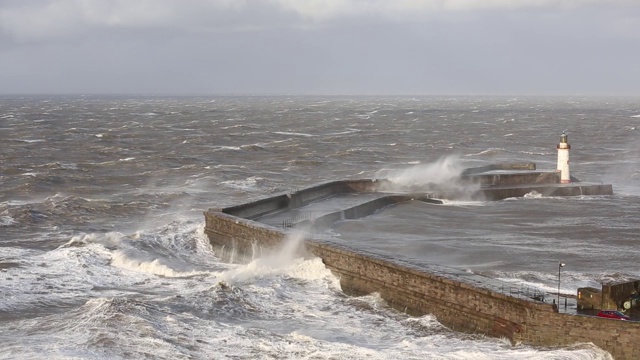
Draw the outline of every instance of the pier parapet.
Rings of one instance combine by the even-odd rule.
[[[391,258],[351,248],[344,242],[338,243],[330,239],[316,238],[307,232],[306,237],[298,249],[300,256],[318,256],[338,278],[345,293],[356,295],[378,292],[392,307],[412,315],[434,314],[443,325],[459,331],[478,333],[510,339],[514,343],[548,346],[562,346],[582,342],[591,342],[613,354],[616,359],[640,359],[640,348],[636,343],[640,335],[640,323],[613,321],[590,316],[581,316],[559,313],[555,304],[546,303],[537,298],[510,296],[491,284],[491,279],[404,259]],[[321,184],[245,204],[219,209],[211,209],[205,212],[205,231],[213,248],[222,259],[238,262],[247,262],[283,244],[293,228],[326,228],[338,221],[371,215],[381,209],[411,200],[417,200],[438,203],[441,199],[466,200],[496,200],[522,196],[534,192],[547,196],[612,195],[612,185],[579,183],[562,183],[562,172],[536,170],[535,164],[527,163],[514,166],[498,165],[467,169],[455,181],[473,190],[458,192],[449,187],[430,184],[424,188],[397,189],[389,179],[370,179],[335,181]]]

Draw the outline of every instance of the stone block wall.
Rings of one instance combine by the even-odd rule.
[[[339,194],[350,193],[363,193],[376,191],[380,183],[385,182],[382,180],[358,179],[360,180],[346,180],[329,182],[317,185],[297,191],[289,195],[291,199],[291,203],[290,208],[295,208],[303,206],[309,203]]]
[[[261,256],[269,250],[281,245],[285,238],[285,234],[279,230],[260,223],[245,219],[240,218],[220,212],[211,210],[204,213],[205,217],[205,232],[217,256],[226,261],[237,263],[246,263],[257,257]]]
[[[294,209],[305,205],[309,203],[339,194],[346,193],[359,193],[376,191],[379,185],[386,182],[385,180],[375,180],[363,179],[361,180],[353,180],[335,181],[321,184],[307,188],[288,194],[283,194],[239,205],[229,207],[219,210],[225,213],[239,217],[249,219],[254,219],[266,214],[286,209]]]
[[[483,174],[461,177],[462,181],[469,181],[478,182],[484,186],[507,186],[528,184],[526,185],[535,184],[552,184],[559,183],[559,174],[556,172],[523,172],[519,173],[491,174]]]
[[[442,324],[458,331],[481,333],[533,345],[560,346],[589,341],[610,352],[617,359],[640,359],[640,324],[583,316],[559,314],[553,305],[524,300],[497,293],[438,274],[429,273],[412,265],[360,252],[334,244],[307,240],[300,252],[320,257],[328,268],[339,278],[344,292],[357,295],[378,292],[392,307],[413,315],[434,314]],[[306,189],[220,210],[212,209],[205,213],[205,232],[218,256],[225,260],[235,262],[247,262],[282,244],[287,237],[283,230],[253,221],[264,214],[295,208],[341,193],[375,192],[389,187],[388,180],[348,180],[322,184]],[[554,172],[523,172],[510,174],[479,174],[462,180],[482,185],[476,195],[480,199],[493,200],[522,196],[534,190],[549,196],[588,195],[612,194],[612,185],[583,185],[557,186],[558,174]],[[372,214],[382,207],[410,199],[411,195],[394,195],[384,197],[315,219],[315,223],[331,223],[342,218],[356,218]],[[446,194],[435,194],[436,197],[447,198]]]
[[[249,219],[253,219],[266,214],[283,209],[288,208],[290,200],[288,196],[283,194],[283,195],[276,196],[240,205],[229,207],[222,210],[225,213],[239,217]]]
[[[569,196],[592,195],[613,195],[613,190],[611,185],[585,185],[557,186],[532,185],[530,186],[483,188],[473,197],[482,200],[499,200],[514,197],[521,197],[533,191],[536,191],[544,196]]]
[[[511,170],[536,170],[536,164],[531,162],[527,163],[512,163],[492,164],[483,166],[468,168],[463,171],[461,175],[469,175],[498,170],[506,171]]]
[[[640,324],[585,316],[569,315],[557,313],[552,305],[514,298],[434,274],[430,274],[413,266],[354,251],[334,244],[306,241],[305,246],[309,252],[323,259],[326,266],[340,278],[341,285],[346,293],[357,295],[378,292],[392,307],[413,315],[434,314],[442,324],[458,331],[472,332],[507,338],[515,342],[547,346],[560,346],[583,342],[591,342],[608,351],[617,359],[640,359]],[[279,230],[247,219],[243,219],[216,211],[209,211],[205,213],[206,224],[205,231],[214,249],[222,258],[233,261],[248,261],[283,242],[285,234]]]

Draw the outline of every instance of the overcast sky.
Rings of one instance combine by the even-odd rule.
[[[0,94],[108,93],[125,94],[492,94],[517,95],[640,95],[640,0],[0,0]]]

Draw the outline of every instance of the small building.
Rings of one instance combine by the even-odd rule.
[[[640,280],[628,281],[630,282],[602,284],[602,290],[590,287],[578,288],[577,299],[577,305],[579,310],[588,309],[607,309],[628,310],[633,305],[635,305],[637,297],[640,292]]]
[[[600,309],[602,304],[602,290],[591,287],[584,287],[582,288],[578,288],[577,297],[577,306],[579,310],[592,309]]]

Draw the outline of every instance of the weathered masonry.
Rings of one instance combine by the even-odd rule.
[[[309,236],[300,250],[321,258],[326,266],[338,277],[345,293],[356,295],[377,292],[393,307],[412,315],[434,314],[442,324],[459,331],[479,333],[532,345],[560,346],[583,342],[591,342],[608,351],[617,359],[640,359],[640,322],[617,321],[588,316],[559,313],[554,305],[530,299],[511,297],[484,285],[478,279],[431,269],[418,264],[364,252],[324,239]],[[439,199],[451,199],[461,195],[448,188],[435,186],[427,189],[407,189],[395,192],[389,180],[348,180],[327,183],[294,192],[222,209],[211,209],[205,212],[205,231],[214,249],[224,258],[231,261],[243,262],[259,256],[265,251],[282,244],[291,228],[326,227],[337,221],[367,216],[384,207],[412,199],[435,202]],[[536,172],[534,163],[521,166],[492,166],[467,170],[457,181],[474,190],[462,195],[471,199],[495,200],[522,196],[533,191],[550,196],[597,195],[612,195],[612,185],[575,183],[561,185],[559,172]],[[304,216],[303,209],[316,206],[313,217]],[[332,207],[322,202],[327,199],[337,199]]]
[[[635,311],[640,305],[640,280],[631,281],[618,283],[602,284],[602,289],[589,288],[578,288],[577,305],[579,309],[620,309],[629,310],[633,308]]]

